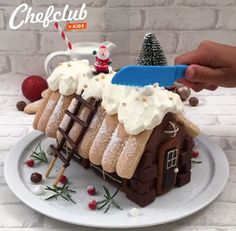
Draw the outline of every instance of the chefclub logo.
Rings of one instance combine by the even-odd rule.
[[[81,6],[80,9],[74,9],[76,10],[70,9],[69,4],[65,5],[65,6],[63,10],[58,10],[52,5],[49,6],[45,12],[40,12],[34,13],[32,7],[25,3],[23,3],[16,8],[11,15],[9,22],[9,26],[12,30],[16,30],[23,26],[25,24],[29,23],[33,24],[40,23],[44,28],[48,27],[50,23],[61,22],[71,22],[66,24],[66,28],[68,31],[75,30],[82,30],[87,29],[87,23],[88,22],[84,21],[87,17],[88,13],[86,8],[86,4],[84,2]],[[24,19],[19,21],[17,18],[19,16]]]

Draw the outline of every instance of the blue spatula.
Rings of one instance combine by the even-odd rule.
[[[165,66],[147,66],[129,65],[131,66],[126,66],[120,69],[115,75],[112,80],[112,84],[122,85],[133,86],[142,87],[146,85],[150,85],[156,83],[157,83],[162,87],[172,86],[176,80],[184,77],[185,72],[187,68],[187,65]]]

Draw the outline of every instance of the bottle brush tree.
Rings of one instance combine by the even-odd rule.
[[[157,66],[162,66],[167,65],[167,59],[161,46],[154,33],[149,33],[145,35],[143,42],[141,51],[139,55],[137,63],[140,65]]]

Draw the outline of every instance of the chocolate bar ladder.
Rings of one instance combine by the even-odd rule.
[[[74,98],[76,98],[77,102],[74,112],[72,112],[68,110],[65,111],[65,114],[69,116],[70,120],[67,127],[64,132],[64,130],[63,129],[59,127],[58,130],[61,133],[62,137],[61,141],[56,145],[58,146],[53,145],[49,145],[52,150],[54,154],[54,158],[50,163],[47,171],[45,175],[46,178],[50,175],[51,171],[55,164],[58,157],[63,163],[63,165],[53,185],[57,185],[61,177],[64,173],[66,169],[70,164],[71,159],[78,153],[79,146],[92,120],[92,119],[96,112],[99,104],[100,104],[100,101],[93,99],[89,102],[85,100],[81,97],[82,92],[81,95],[75,95]],[[69,137],[69,133],[75,122],[80,124],[82,127],[81,131],[78,136],[76,140],[74,141]],[[89,108],[89,113],[85,122],[78,117],[79,110],[83,107],[81,106]],[[67,151],[67,156],[64,155],[63,147],[66,146],[66,142],[68,142],[72,147],[72,148],[69,154]]]

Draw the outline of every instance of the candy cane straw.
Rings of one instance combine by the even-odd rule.
[[[59,22],[55,22],[55,27],[60,34],[62,38],[66,43],[67,47],[71,50],[72,50],[72,44],[69,40],[65,33],[62,29],[58,23]]]

